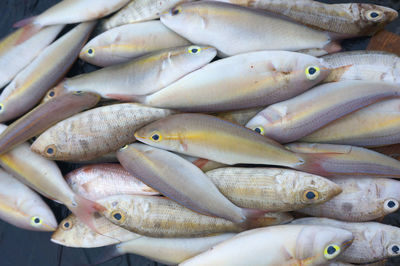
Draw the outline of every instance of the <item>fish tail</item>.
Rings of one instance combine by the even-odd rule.
[[[34,21],[36,17],[37,16],[31,16],[33,17],[29,17],[16,22],[16,23],[13,24],[14,29],[15,28],[18,28],[23,27],[29,24],[32,24]]]
[[[103,206],[97,203],[84,198],[78,195],[75,195],[75,200],[76,206],[68,206],[71,211],[72,212],[83,222],[88,226],[95,232],[100,234],[96,228],[94,224],[94,216],[93,214],[97,212],[102,212],[106,210]]]
[[[328,54],[333,53],[334,53],[338,52],[342,50],[342,45],[341,47],[340,41],[336,40],[332,40],[332,41],[325,45],[323,48]]]

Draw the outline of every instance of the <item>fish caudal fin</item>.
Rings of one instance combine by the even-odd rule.
[[[341,46],[340,42],[335,40],[330,42],[326,45],[325,45],[323,49],[329,54],[331,53],[335,53],[340,51],[342,50],[342,46]]]
[[[83,222],[88,226],[95,232],[100,234],[96,228],[94,224],[94,218],[93,214],[97,212],[102,212],[106,210],[103,206],[95,202],[89,200],[77,195],[75,195],[75,201],[77,205],[78,206],[68,206],[71,211],[72,212]]]

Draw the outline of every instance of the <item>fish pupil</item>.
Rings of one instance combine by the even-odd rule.
[[[54,90],[53,92],[52,90],[49,94],[50,97],[53,97],[55,94]]]
[[[93,54],[93,49],[89,49],[88,52],[88,54]]]
[[[307,199],[314,199],[315,197],[315,193],[310,191],[306,193],[306,195]]]
[[[40,219],[39,218],[35,218],[34,221],[34,223],[38,224],[39,222],[40,224]]]
[[[174,9],[172,12],[173,15],[177,15],[179,12],[179,10],[178,9]]]
[[[317,70],[315,68],[311,67],[309,70],[309,74],[311,75],[315,74]]]
[[[114,218],[119,221],[120,220],[122,219],[122,215],[119,213],[117,213],[113,215]]]
[[[69,222],[65,222],[67,223],[64,223],[64,227],[67,228],[69,228],[70,225]]]
[[[399,252],[400,248],[397,246],[393,246],[392,249],[393,252],[397,254]]]
[[[198,51],[198,49],[192,49],[192,53],[197,53]]]
[[[254,129],[255,132],[260,133],[261,133],[261,129],[257,127],[257,128]]]
[[[376,12],[373,12],[369,15],[373,18],[375,18],[379,16],[380,15]]]
[[[152,136],[152,139],[156,141],[159,140],[159,136],[160,135],[156,134]]]
[[[396,203],[395,205],[395,202],[391,201],[389,201],[387,205],[390,209],[391,208],[395,207]]]
[[[54,149],[52,148],[48,148],[47,151],[48,154],[53,154],[54,153]]]
[[[330,255],[334,254],[336,251],[336,250],[333,246],[329,246],[327,250],[327,253]]]

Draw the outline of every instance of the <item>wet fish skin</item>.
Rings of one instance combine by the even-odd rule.
[[[369,263],[400,255],[392,251],[392,248],[400,247],[400,229],[394,226],[373,222],[356,223],[346,222],[325,218],[305,218],[301,219],[295,220],[290,224],[319,225],[323,225],[335,227],[350,231],[353,234],[354,238],[352,245],[340,255],[340,260],[344,262],[361,264]]]
[[[372,148],[372,150],[386,155],[397,160],[400,160],[400,144],[394,144],[392,145],[391,145],[379,147]]]
[[[265,106],[288,99],[300,94],[319,83],[329,74],[330,70],[322,60],[308,55],[285,51],[259,51],[234,56],[213,62],[191,73],[161,90],[148,96],[137,97],[137,101],[147,105],[193,112],[213,112],[234,110]],[[313,73],[309,74],[312,68]]]
[[[155,51],[183,46],[190,45],[190,42],[175,33],[166,27],[159,21],[150,21],[141,23],[124,25],[105,32],[97,36],[88,42],[82,49],[80,53],[80,58],[88,63],[103,67],[127,62],[133,59]]]
[[[39,55],[41,51],[47,47],[56,37],[60,32],[65,25],[57,25],[44,28],[26,40],[21,43],[16,42],[15,44],[12,44],[10,48],[4,48],[5,51],[2,53],[0,47],[0,88],[6,85],[21,71],[33,60]],[[5,43],[2,45],[7,46],[7,44]],[[8,42],[5,39],[4,42]],[[11,38],[12,36],[8,37]]]
[[[51,241],[57,244],[69,247],[84,248],[93,248],[116,244],[134,239],[141,238],[141,236],[115,225],[102,216],[98,215],[95,215],[93,222],[98,232],[94,231],[73,214],[70,214],[68,217],[61,221],[57,229],[53,234],[51,238]]]
[[[400,85],[381,82],[361,81],[340,81],[342,82],[329,83],[318,86],[300,95],[288,100],[269,106],[258,114],[246,124],[247,128],[256,129],[264,135],[269,137],[281,143],[287,143],[295,141],[304,137],[317,130],[332,121],[368,105],[381,100],[398,96],[400,92]]]
[[[400,178],[400,162],[390,157],[371,150],[359,147],[347,145],[327,144],[297,143],[293,143],[285,146],[287,149],[300,154],[315,154],[317,159],[313,162],[319,166],[306,171],[326,177],[375,177]],[[301,170],[302,166],[297,167]]]
[[[226,120],[236,124],[244,126],[246,123],[258,113],[264,109],[266,107],[258,107],[254,108],[239,110],[232,111],[222,112],[215,114],[218,117]]]
[[[400,84],[400,59],[397,55],[380,51],[351,51],[347,52],[344,52],[327,55],[322,57],[325,62],[333,69],[324,82],[336,82],[346,80],[365,80],[389,82],[393,83]]]
[[[81,167],[67,174],[65,178],[68,184],[74,192],[88,199],[95,201],[108,196],[124,194],[151,195],[160,195],[160,193],[149,187],[127,171],[119,164],[95,164]]]
[[[141,22],[155,19],[159,18],[161,13],[175,6],[176,4],[184,2],[190,2],[194,0],[136,0],[132,1],[118,12],[109,18],[102,21],[101,25],[101,29],[104,31],[119,26],[127,24]]]
[[[35,152],[47,158],[55,160],[79,161],[91,159],[117,150],[127,144],[135,141],[134,132],[139,128],[158,119],[165,117],[173,113],[171,110],[154,108],[132,103],[125,103],[123,104],[116,104],[95,108],[73,116],[56,124],[40,135],[32,145],[31,149]]]
[[[323,217],[351,222],[362,222],[371,221],[397,211],[399,207],[400,194],[399,193],[400,185],[399,181],[385,178],[356,177],[328,178],[343,188],[342,193],[330,200],[324,203],[298,210],[298,212],[303,213],[317,217]]]
[[[237,164],[265,164],[278,165],[290,167],[296,167],[304,163],[304,159],[300,156],[287,150],[278,143],[255,132],[245,128],[210,115],[200,114],[175,114],[152,123],[136,131],[135,134],[136,139],[144,143],[155,147],[177,152],[188,155],[207,159],[230,165]],[[152,139],[156,133],[158,136],[157,140]]]
[[[188,209],[164,197],[131,195],[120,195],[105,198],[97,201],[108,210],[101,213],[112,222],[126,229],[139,234],[151,237],[169,238],[174,237],[197,237],[211,235],[216,233],[229,232],[236,232],[243,231],[244,227],[233,223],[224,219],[199,214]],[[292,220],[291,215],[286,213],[268,213],[263,217],[251,222],[251,226],[256,227],[280,224]]]
[[[19,117],[34,107],[51,87],[66,73],[77,57],[79,52],[86,41],[96,22],[88,22],[80,24],[46,48],[21,72],[13,80],[3,91],[0,96],[0,121],[3,122]]]
[[[212,170],[226,166],[227,165],[217,162],[206,159],[195,157],[189,156],[182,154],[177,153],[177,155],[178,155],[187,160],[191,162],[204,172],[210,171]]]
[[[41,198],[36,193],[20,182],[16,180],[13,176],[1,169],[0,170],[0,218],[5,221],[13,225],[27,230],[44,231],[54,231],[57,226],[57,222],[51,210]]]
[[[141,180],[165,196],[186,207],[201,214],[223,218],[236,223],[244,223],[250,215],[255,213],[239,207],[231,202],[222,194],[211,180],[195,165],[179,156],[167,151],[142,144],[136,143],[124,147],[117,152],[117,156],[123,167],[133,175],[137,176]],[[262,211],[259,216],[263,215]]]
[[[69,78],[64,81],[63,85],[64,91],[91,91],[100,94],[102,98],[128,101],[132,101],[135,95],[144,95],[156,92],[172,83],[191,72],[196,70],[209,63],[216,55],[216,51],[213,47],[197,46],[184,46],[160,51],[149,54],[130,61],[129,62],[103,68],[99,70]]]
[[[236,205],[242,207],[266,210],[273,212],[283,212],[296,210],[308,206],[325,202],[341,193],[342,189],[334,183],[322,177],[293,170],[277,168],[254,168],[226,167],[206,172],[207,175],[224,195]],[[307,197],[307,193],[313,193],[314,197],[310,199]]]
[[[38,106],[8,126],[7,129],[0,134],[0,155],[8,151],[17,145],[26,141],[33,137],[38,135],[56,123],[77,113],[94,106],[100,101],[100,96],[94,93],[86,92],[72,92],[52,99]]]
[[[253,51],[270,50],[276,50],[299,51],[307,49],[315,49],[320,51],[320,55],[339,51],[341,49],[340,45],[333,41],[328,33],[319,31],[312,29],[281,16],[275,14],[220,2],[212,2],[202,1],[200,2],[184,3],[175,7],[161,15],[161,22],[166,26],[193,43],[206,45],[210,45],[216,48],[220,57],[230,56]]]
[[[325,226],[293,225],[282,225],[255,229],[241,233],[228,240],[217,245],[207,251],[184,262],[178,265],[186,266],[193,265],[208,265],[212,266],[217,265],[252,265],[256,266],[260,265],[325,265],[343,252],[351,243],[353,239],[352,233],[346,230]],[[335,248],[334,253],[330,256],[326,251],[328,247]]]
[[[398,12],[393,9],[386,7],[372,4],[354,3],[328,4],[316,1],[302,0],[293,1],[283,0],[212,0],[214,1],[225,2],[263,10],[286,16],[291,19],[305,25],[318,30],[337,33],[338,37],[345,38],[364,36],[371,36],[383,28],[398,17]],[[378,18],[371,18],[372,11],[378,14]]]
[[[366,147],[373,147],[400,143],[400,134],[398,134],[398,130],[400,123],[399,115],[400,113],[400,100],[396,98],[379,102],[363,108],[357,111],[340,118],[328,124],[300,140],[301,142],[320,143],[343,144]]]

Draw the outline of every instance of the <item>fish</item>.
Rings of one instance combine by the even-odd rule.
[[[351,222],[362,222],[371,221],[377,219],[394,212],[399,209],[400,192],[400,182],[396,180],[384,178],[366,177],[337,177],[329,179],[342,187],[342,193],[330,200],[324,203],[304,208],[296,211],[298,212],[317,217],[323,217]]]
[[[22,143],[41,133],[56,123],[77,113],[95,106],[100,101],[100,96],[94,93],[86,92],[71,92],[58,97],[54,98],[45,103],[39,105],[23,116],[9,125],[6,130],[0,134],[0,155],[8,151],[17,145]]]
[[[40,54],[40,52],[48,46],[56,37],[60,32],[63,29],[64,25],[57,25],[44,28],[26,40],[21,43],[16,42],[7,49],[5,48],[3,54],[0,47],[0,89],[6,85],[21,71]],[[4,42],[8,42],[5,39]]]
[[[216,55],[216,51],[213,47],[195,46],[186,46],[159,51],[134,59],[129,62],[107,67],[88,73],[65,79],[62,85],[59,84],[54,90],[56,96],[64,93],[57,90],[60,89],[65,92],[72,91],[89,91],[97,93],[106,99],[114,99],[126,101],[133,101],[135,95],[144,95],[154,93],[167,86],[184,76],[196,70],[209,63]]]
[[[165,117],[173,113],[171,110],[148,107],[133,103],[125,103],[123,104],[115,104],[98,107],[78,114],[59,122],[42,133],[34,142],[31,147],[32,151],[52,160],[80,161],[92,159],[117,150],[125,145],[135,141],[134,132],[139,128],[158,119]]]
[[[68,184],[74,192],[90,200],[95,201],[102,198],[114,195],[128,194],[147,195],[160,195],[160,193],[145,184],[127,171],[119,164],[96,164],[92,165],[87,165],[79,168],[67,174],[65,178]]]
[[[122,166],[129,172],[165,196],[186,207],[201,214],[222,218],[237,223],[244,223],[249,220],[264,215],[265,212],[249,209],[241,208],[234,204],[225,197],[208,177],[195,165],[179,156],[167,151],[142,144],[135,143],[126,146],[117,151],[117,157]]]
[[[215,246],[207,251],[192,258],[180,264],[181,266],[200,265],[230,265],[250,265],[254,266],[281,265],[325,265],[345,251],[351,244],[353,240],[353,236],[350,231],[328,226],[293,225],[291,224],[263,228],[259,228],[243,232]]]
[[[333,69],[324,82],[335,82],[347,80],[361,80],[380,81],[400,84],[400,58],[396,55],[391,53],[380,51],[349,51],[322,56],[323,60]]]
[[[317,156],[313,163],[319,165],[316,167],[310,167],[309,172],[327,177],[377,177],[400,178],[400,162],[388,156],[365,148],[347,145],[307,143],[293,143],[285,146],[287,149],[299,154],[313,154]],[[302,166],[297,167],[301,170]]]
[[[64,0],[54,5],[37,16],[26,18],[15,23],[13,27],[21,27],[27,25],[31,25],[40,28],[45,26],[61,24],[71,24],[96,20],[96,19],[104,17],[118,10],[128,3],[131,0],[116,0],[112,1],[106,0],[97,0],[94,6],[92,0]]]
[[[155,238],[143,236],[135,239],[120,243],[108,248],[107,252],[100,261],[104,262],[115,257],[131,253],[142,256],[163,264],[170,265],[175,265],[203,252],[221,242],[233,237],[235,233],[225,233],[211,236],[192,238]]]
[[[383,146],[400,143],[400,134],[398,134],[398,129],[400,125],[400,121],[399,117],[400,113],[400,101],[398,98],[394,98],[375,103],[340,118],[328,124],[316,131],[300,139],[301,142],[320,143],[343,144],[366,147],[372,147]]]
[[[265,108],[266,107],[255,107],[257,108],[252,108],[240,110],[222,112],[215,114],[218,117],[242,126],[246,125],[248,121]]]
[[[350,38],[364,36],[372,36],[398,17],[398,12],[392,8],[377,5],[360,3],[352,3],[330,4],[322,3],[317,1],[303,0],[292,1],[284,0],[211,0],[241,5],[246,7],[259,9],[279,14],[287,17],[297,22],[318,30],[324,31],[333,32],[343,38]]]
[[[122,25],[134,23],[147,21],[160,18],[160,14],[175,6],[176,4],[184,2],[189,2],[194,0],[135,0],[132,1],[118,12],[109,18],[103,20],[100,27],[101,31],[108,30]]]
[[[268,213],[245,226],[233,223],[227,220],[220,218],[203,215],[192,211],[164,197],[132,195],[117,195],[98,200],[97,202],[106,208],[101,214],[115,224],[135,233],[151,237],[165,238],[182,237],[188,238],[193,237],[207,236],[218,233],[243,231],[248,227],[257,227],[280,224],[293,220],[289,213]]]
[[[215,2],[202,1],[198,2],[185,3],[175,6],[168,12],[163,12],[160,18],[162,23],[166,26],[191,42],[204,45],[210,45],[216,48],[220,57],[230,56],[253,51],[270,50],[300,51],[310,49],[315,50],[314,55],[322,55],[337,52],[341,50],[341,46],[329,33],[315,30],[303,25],[299,24],[292,20],[276,14],[221,2]]]
[[[387,258],[396,257],[400,255],[400,229],[396,227],[375,222],[354,223],[341,221],[325,218],[304,218],[292,221],[291,224],[314,225],[321,225],[330,226],[343,229],[352,232],[354,239],[352,245],[340,255],[340,261],[351,263],[363,264],[383,260]]]
[[[0,122],[7,121],[18,117],[26,113],[34,107],[51,87],[56,84],[58,80],[62,78],[75,61],[83,45],[86,41],[96,22],[87,22],[77,26],[47,47],[22,71],[15,77],[3,91],[0,96]]]
[[[327,201],[341,193],[342,189],[337,185],[329,180],[319,176],[298,171],[281,168],[266,168],[262,167],[258,168],[226,167],[206,172],[206,174],[222,193],[231,201],[238,206],[255,209],[266,210],[273,212],[282,212],[291,211]]]
[[[81,220],[94,230],[92,221],[93,213],[99,211],[103,211],[105,208],[95,202],[90,201],[74,193],[65,181],[56,163],[41,156],[31,151],[29,143],[23,143],[4,154],[0,155],[0,165],[8,172],[20,181],[44,196],[66,205],[70,211],[77,215]],[[0,133],[8,127],[0,123]]]
[[[265,106],[291,98],[302,93],[322,81],[329,74],[330,70],[325,64],[323,60],[308,55],[285,51],[259,51],[234,56],[213,62],[195,71],[157,92],[146,96],[139,96],[134,99],[146,105],[192,112],[214,112],[234,110]]]
[[[104,217],[98,214],[95,215],[93,222],[97,230],[97,232],[93,230],[84,223],[73,214],[70,214],[69,216],[61,221],[56,231],[52,234],[51,239],[52,242],[63,246],[78,248],[90,248],[101,247],[120,243],[126,241],[140,238],[143,237],[139,235],[124,229],[123,228],[113,224]]]
[[[373,150],[379,153],[381,153],[397,160],[400,160],[400,144],[394,144],[392,145],[384,146],[380,147],[376,147],[370,148]]]
[[[28,230],[41,231],[54,231],[57,227],[57,222],[51,210],[41,198],[36,193],[9,174],[2,169],[0,169],[0,219],[1,219],[17,227]]]
[[[400,85],[382,82],[362,81],[342,81],[332,83],[322,84],[291,99],[271,105],[259,113],[246,124],[246,127],[250,128],[281,143],[287,143],[295,141],[306,136],[338,118],[376,102],[390,98],[398,97],[400,94]]]
[[[98,35],[89,41],[82,49],[79,56],[83,60],[94,65],[103,67],[127,62],[131,60],[152,52],[177,47],[190,45],[190,42],[164,26],[160,21],[150,21],[141,23],[124,25],[110,30]]]
[[[227,165],[218,162],[212,161],[207,159],[189,156],[182,154],[177,153],[177,155],[178,155],[187,160],[191,162],[204,172],[205,172],[219,168],[226,166]]]

